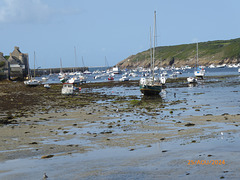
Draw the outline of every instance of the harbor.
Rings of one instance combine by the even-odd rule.
[[[0,32],[1,36],[0,65],[0,180],[144,180],[162,180],[219,179],[236,180],[240,179],[239,162],[240,146],[240,39],[238,17],[240,1],[225,1],[211,0],[193,1],[107,1],[23,0],[2,0],[0,8]]]
[[[65,96],[61,95],[62,84],[53,82],[50,89],[46,89],[41,85],[33,88],[24,86],[22,82],[13,82],[3,81],[1,85],[1,104],[8,104],[1,107],[2,120],[1,130],[2,134],[0,164],[1,170],[0,179],[20,179],[41,177],[45,173],[53,179],[59,179],[63,176],[67,179],[95,179],[96,177],[106,179],[121,179],[132,177],[164,178],[168,179],[202,177],[207,176],[212,177],[237,178],[239,174],[236,157],[239,153],[239,132],[240,120],[238,95],[239,97],[239,75],[236,69],[216,69],[206,70],[206,77],[195,85],[187,84],[188,73],[180,75],[184,76],[170,79],[158,97],[144,97],[139,90],[139,79],[122,82],[117,80],[113,81],[103,80],[93,80],[81,85],[81,92],[72,96]],[[216,165],[190,165],[190,161],[224,160],[226,164]],[[11,90],[12,88],[17,88],[18,92]],[[88,80],[94,76],[89,74]]]

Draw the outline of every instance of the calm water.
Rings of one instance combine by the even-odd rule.
[[[207,68],[205,69],[206,71],[205,76],[215,76],[232,75],[238,75],[238,68]],[[104,82],[108,81],[107,77],[103,77],[100,79],[94,79],[94,77],[98,74],[89,74],[91,75],[86,75],[87,79],[87,82]],[[179,72],[183,73],[178,75],[177,77],[186,77],[193,76],[193,73],[194,69],[189,69],[191,70],[183,70],[185,71],[180,70]],[[57,75],[54,75],[46,82],[43,83],[59,83],[59,78],[58,80]],[[138,71],[137,75],[139,76],[135,77],[130,77],[130,80],[140,80],[141,76],[142,78],[142,73],[139,73]],[[119,80],[122,76],[122,74],[118,74],[120,75],[115,75],[114,78],[115,81],[119,81]],[[174,71],[169,70],[167,72],[169,76],[168,76],[170,79],[170,76],[173,72]],[[156,71],[156,73],[160,73],[160,71]],[[37,79],[41,80],[41,77],[37,78]]]

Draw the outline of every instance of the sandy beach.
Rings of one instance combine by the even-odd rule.
[[[43,174],[47,173],[50,179],[177,179],[237,179],[240,175],[238,158],[239,154],[239,138],[240,116],[239,112],[221,111],[220,105],[212,104],[210,100],[204,103],[195,99],[194,105],[191,104],[191,94],[197,97],[207,95],[207,93],[196,92],[191,89],[187,92],[183,88],[177,89],[173,88],[167,91],[168,96],[174,97],[173,92],[179,91],[177,97],[165,101],[161,98],[155,101],[142,99],[134,97],[107,96],[100,92],[88,92],[91,85],[87,85],[86,90],[73,97],[66,97],[59,95],[54,96],[61,86],[57,85],[48,91],[42,87],[30,88],[26,94],[32,99],[36,93],[42,94],[41,98],[31,102],[32,104],[21,106],[21,101],[14,95],[21,108],[13,106],[7,109],[1,108],[2,116],[1,134],[0,149],[0,179],[41,179]],[[18,83],[18,95],[27,90]],[[213,160],[218,160],[215,165],[199,164]],[[121,84],[121,86],[137,88],[135,84]],[[1,98],[8,93],[1,90]],[[5,83],[10,87],[16,85]],[[220,165],[220,161],[225,163]],[[232,91],[236,94],[240,93]]]

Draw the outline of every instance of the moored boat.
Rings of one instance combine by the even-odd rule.
[[[143,93],[145,95],[159,95],[160,91],[161,93],[162,88],[162,84],[160,82],[154,81],[153,80],[151,77],[149,78],[141,78],[140,81],[140,89],[141,93]]]
[[[24,81],[24,84],[28,86],[37,86],[41,84],[41,82],[35,79],[29,79],[31,80]]]
[[[139,83],[140,85],[140,91],[145,95],[150,96],[155,95],[159,95],[162,89],[162,85],[160,81],[160,79],[154,77],[154,66],[155,48],[155,36],[156,18],[156,11],[154,11],[154,42],[153,47],[152,49],[151,40],[151,28],[150,31],[150,49],[151,65],[152,77],[145,78],[141,78]]]
[[[37,86],[41,84],[41,82],[35,79],[35,51],[34,54],[34,77],[33,78],[31,77],[30,79],[30,71],[28,68],[28,78],[29,80],[24,81],[24,84],[28,86],[33,86],[31,87]]]
[[[203,79],[203,78],[205,75],[205,71],[203,67],[198,66],[198,42],[197,44],[197,51],[196,49],[197,53],[197,55],[196,62],[197,60],[196,65],[196,70],[194,71],[194,75],[197,77],[199,77]]]
[[[74,91],[73,90],[73,84],[71,83],[64,83],[61,91],[62,95],[72,95]]]
[[[114,80],[114,77],[113,76],[109,76],[108,79],[109,80]]]
[[[197,79],[193,77],[188,77],[187,79],[188,83],[197,83]]]
[[[123,77],[118,80],[121,81],[123,82],[124,81],[129,81],[129,77],[128,77],[124,75],[125,76],[121,76]]]

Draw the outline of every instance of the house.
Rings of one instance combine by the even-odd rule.
[[[4,56],[2,52],[0,52],[0,79],[7,79],[9,76],[9,63],[5,57]]]
[[[28,74],[28,66],[29,68],[28,59],[28,54],[26,53],[22,53],[19,49],[19,47],[15,46],[14,49],[15,50],[11,53],[10,54],[8,59],[10,71],[10,79],[24,79]]]

